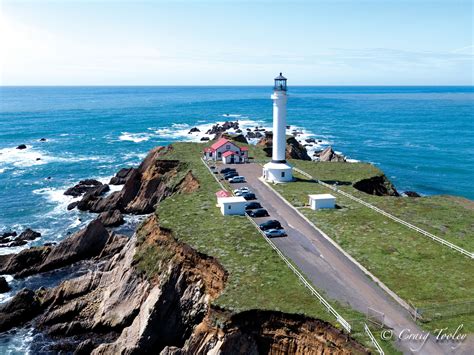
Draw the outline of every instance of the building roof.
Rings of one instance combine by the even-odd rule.
[[[248,203],[248,202],[244,197],[240,196],[234,196],[230,197],[224,197],[219,199],[219,203]]]
[[[333,195],[329,194],[311,194],[313,195],[308,195],[311,199],[316,200],[332,199],[336,199]]]
[[[247,151],[250,149],[247,147],[241,147],[240,150],[243,151]]]
[[[218,141],[211,145],[211,148],[215,150],[219,148],[225,144],[230,143],[236,145],[228,140],[229,139],[224,138],[220,138]]]
[[[216,192],[216,196],[219,198],[225,197],[229,197],[233,195],[228,191],[224,190],[218,190],[220,191]]]
[[[222,154],[223,157],[227,157],[231,155],[236,155],[236,152],[232,151],[227,151]]]
[[[207,152],[213,152],[216,150],[211,148],[212,147],[207,147],[202,151]]]

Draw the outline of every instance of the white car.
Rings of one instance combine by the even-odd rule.
[[[264,231],[264,232],[267,237],[282,237],[287,236],[286,232],[282,229],[271,229]]]
[[[241,193],[251,192],[251,190],[247,187],[242,187],[238,189],[236,189],[232,192],[234,192],[234,194]]]
[[[229,183],[241,183],[246,181],[245,178],[246,177],[240,176],[236,176],[234,177],[230,179],[229,178]]]

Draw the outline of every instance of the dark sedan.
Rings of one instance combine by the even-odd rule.
[[[275,220],[269,220],[259,225],[260,229],[266,231],[264,230],[275,229],[283,229],[279,221]]]
[[[245,205],[245,209],[246,211],[249,210],[257,209],[262,208],[261,204],[257,202],[251,202]]]
[[[269,215],[266,209],[260,208],[261,209],[250,210],[252,211],[247,211],[247,214],[251,217],[256,218],[261,217],[265,217],[269,216]]]

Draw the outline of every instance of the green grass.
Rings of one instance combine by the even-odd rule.
[[[472,260],[452,250],[341,195],[336,193],[338,209],[315,211],[302,207],[300,211],[338,243],[343,248],[383,282],[400,296],[420,307],[430,304],[474,300],[474,270]],[[412,221],[423,221],[427,224],[436,218],[435,225],[444,225],[447,231],[455,232],[450,236],[451,241],[467,225],[469,231],[469,221],[473,221],[472,210],[457,206],[452,213],[446,212],[446,206],[454,206],[456,199],[440,197],[415,199],[373,196],[358,192],[350,186],[344,186],[345,190],[395,214],[405,214]],[[364,175],[364,171],[357,173],[357,169],[366,170],[367,164],[335,164],[330,173],[320,173],[328,164],[297,162],[293,163],[314,176],[322,176],[328,180],[353,181]],[[305,206],[309,193],[327,193],[332,191],[295,173],[301,180],[295,183],[275,185],[276,189],[291,203],[296,206]],[[433,327],[456,326],[463,322],[465,331],[474,332],[474,315],[449,317],[432,321],[424,326],[429,329]],[[433,213],[431,209],[436,209],[437,203],[445,213],[437,211]],[[401,207],[395,203],[406,204]]]
[[[339,327],[334,318],[299,281],[293,273],[270,247],[254,227],[244,216],[222,216],[216,205],[215,192],[219,190],[218,184],[199,159],[203,145],[194,143],[176,143],[173,150],[166,155],[164,159],[178,159],[187,163],[195,177],[200,181],[201,188],[196,193],[174,195],[161,202],[157,209],[161,226],[172,230],[177,239],[190,245],[200,252],[216,257],[230,275],[222,294],[214,301],[215,305],[234,312],[255,309],[263,309],[302,314],[327,321]],[[357,320],[352,336],[368,347],[372,347],[362,328],[364,316],[346,306],[332,302],[339,313],[351,320]],[[250,146],[250,155],[258,159],[264,158],[260,149]],[[144,249],[144,259],[162,258],[152,251]],[[398,353],[389,342],[381,342],[388,354]],[[144,263],[145,268],[152,272],[159,272],[159,267]]]

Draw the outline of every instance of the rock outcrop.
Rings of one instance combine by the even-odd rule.
[[[0,255],[0,274],[13,274],[17,277],[23,277],[37,273],[53,270],[71,264],[80,260],[88,259],[99,255],[105,247],[110,236],[108,232],[99,220],[94,220],[84,229],[68,237],[55,246],[50,246],[34,247],[23,250],[17,254]]]
[[[119,170],[114,177],[112,177],[109,183],[111,185],[121,185],[125,184],[125,183],[135,169],[136,168],[123,168]]]
[[[312,160],[307,153],[306,149],[293,137],[287,137],[286,142],[286,159]],[[257,146],[262,147],[268,157],[272,157],[272,148],[273,136],[272,132],[266,132],[264,137],[257,143]]]
[[[315,153],[315,158],[316,156],[319,161],[328,162],[344,162],[346,161],[345,157],[339,154],[335,153],[331,146],[329,146],[323,150],[319,152]]]
[[[164,198],[182,190],[193,191],[199,187],[199,184],[185,164],[177,160],[164,160],[159,158],[171,148],[169,147],[158,147],[151,151],[137,169],[133,169],[128,176],[122,190],[118,192],[114,192],[107,196],[103,197],[94,193],[95,189],[87,193],[83,197],[77,204],[77,208],[81,210],[100,213],[105,211],[118,210],[123,213],[142,214],[152,213],[155,209],[155,205]]]
[[[353,187],[360,191],[364,192],[368,194],[380,196],[400,196],[400,195],[394,186],[387,178],[384,174],[376,176],[358,181],[353,184]]]
[[[129,241],[99,269],[77,278],[65,281],[55,288],[34,292],[25,290],[11,301],[0,307],[0,326],[3,331],[27,322],[56,341],[49,348],[42,346],[41,351],[70,352],[100,354],[140,354],[145,353],[178,354],[239,353],[308,354],[362,354],[368,351],[344,333],[325,322],[303,316],[267,311],[250,311],[235,313],[211,307],[211,303],[225,288],[227,273],[216,259],[199,253],[188,245],[176,240],[170,231],[160,227],[156,216],[152,214]],[[14,319],[9,314],[16,314],[18,318]]]
[[[34,231],[30,228],[26,228],[19,236],[16,232],[9,232],[3,233],[0,237],[0,247],[9,247],[25,245],[29,241],[31,241],[41,237],[41,233]]]
[[[0,294],[3,293],[10,291],[11,288],[10,287],[5,277],[1,276],[0,277]]]
[[[23,289],[16,294],[10,301],[4,304],[0,305],[0,332],[19,326],[30,320],[40,312],[41,310],[40,302],[35,292],[27,289]]]
[[[118,210],[107,210],[109,211],[102,212],[98,217],[98,219],[102,222],[105,227],[115,227],[120,225],[124,223],[124,219],[122,213]]]
[[[108,185],[103,185],[100,181],[93,179],[87,179],[85,180],[81,180],[79,183],[72,187],[67,189],[64,193],[64,195],[70,195],[68,196],[78,197],[84,194],[89,192],[94,191],[95,194],[100,195],[108,191],[109,189]]]

